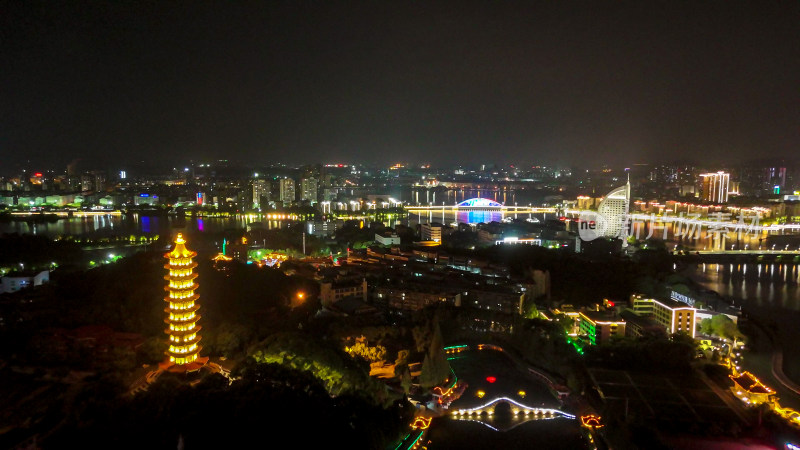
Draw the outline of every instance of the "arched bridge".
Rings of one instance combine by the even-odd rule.
[[[504,205],[500,203],[489,199],[483,198],[472,198],[463,201],[455,205],[462,208],[476,207],[481,208],[498,208]]]
[[[430,204],[425,206],[421,205],[406,205],[405,208],[408,212],[414,213],[435,212],[449,212],[454,213],[472,211],[479,211],[521,214],[548,213],[556,213],[558,209],[551,207],[534,207],[530,205],[525,206],[521,205],[505,205],[496,201],[489,199],[477,197],[465,200],[453,205],[438,205]]]

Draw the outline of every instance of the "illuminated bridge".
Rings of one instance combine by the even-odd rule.
[[[479,211],[505,213],[533,214],[546,213],[554,214],[558,210],[553,207],[534,207],[530,205],[515,205],[511,206],[502,204],[490,199],[482,198],[472,198],[453,205],[429,205],[425,206],[421,205],[408,205],[404,207],[407,211],[412,213],[447,212],[456,213],[460,212]]]

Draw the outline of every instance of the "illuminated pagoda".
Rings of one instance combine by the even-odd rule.
[[[169,337],[169,347],[166,353],[169,358],[166,362],[162,363],[162,369],[174,372],[196,371],[205,365],[208,361],[208,357],[198,357],[199,352],[203,348],[199,345],[200,337],[199,332],[201,328],[197,323],[201,316],[197,312],[199,308],[197,302],[198,296],[194,291],[199,287],[195,281],[198,275],[192,272],[197,265],[192,259],[198,254],[186,248],[186,242],[180,232],[176,237],[174,249],[163,256],[169,260],[168,264],[164,266],[169,272],[164,278],[169,282],[165,289],[168,293],[164,300],[169,304],[165,311],[168,317],[164,320],[169,325],[165,332]]]

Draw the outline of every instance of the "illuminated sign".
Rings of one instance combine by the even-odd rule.
[[[582,426],[589,428],[601,428],[604,426],[601,421],[601,417],[593,415],[589,415],[585,416],[581,416],[580,418]]]
[[[416,430],[418,429],[423,430],[428,429],[433,418],[416,417],[415,422],[411,425],[412,429]]]
[[[692,298],[682,294],[678,293],[675,291],[671,291],[671,295],[670,297],[671,299],[688,305],[694,307],[696,300]]]

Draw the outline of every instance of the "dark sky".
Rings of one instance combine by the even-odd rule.
[[[225,158],[263,164],[275,162],[430,162],[436,164],[496,162],[593,163],[623,164],[684,159],[715,162],[767,156],[795,157],[800,143],[800,2],[682,1],[649,2],[493,1],[404,1],[338,2],[316,1],[190,2],[117,0],[109,2],[0,2],[0,165],[24,159],[58,165],[77,157],[113,165],[144,159],[192,158],[202,160]]]

